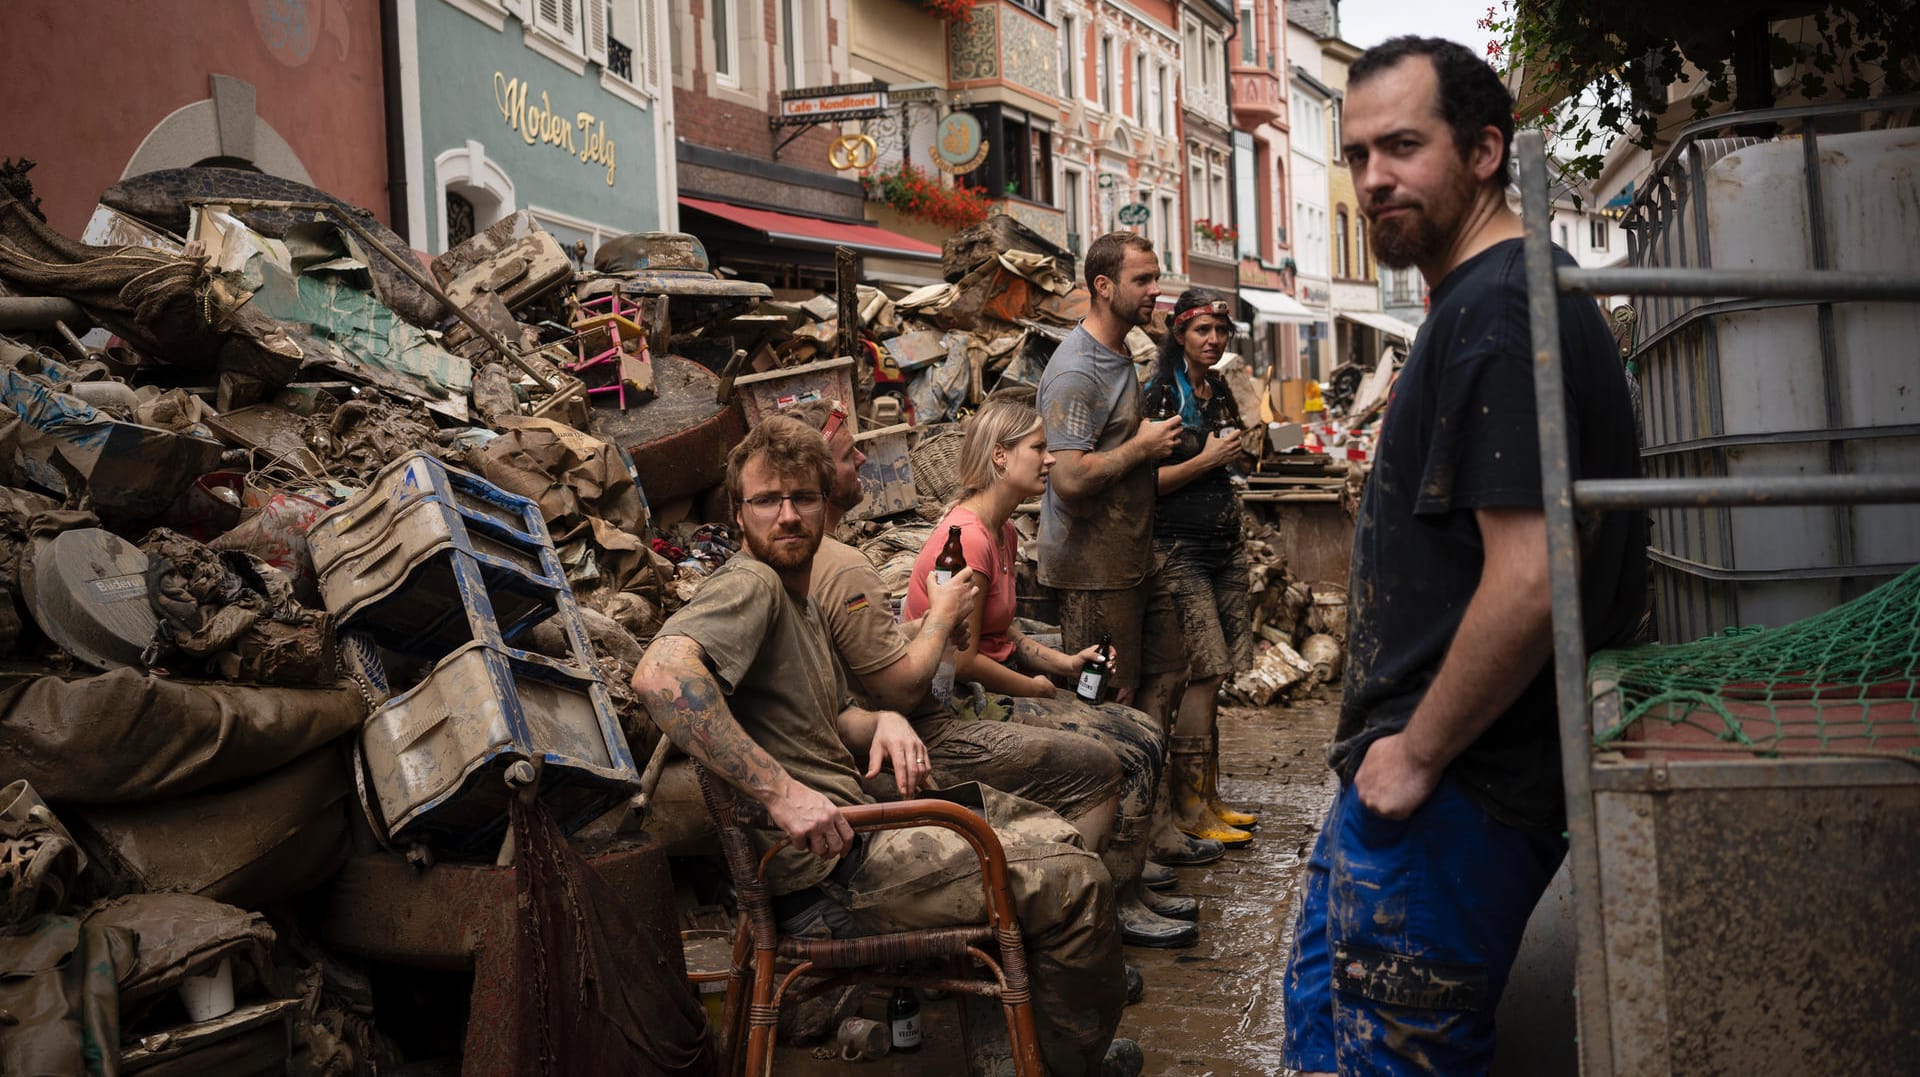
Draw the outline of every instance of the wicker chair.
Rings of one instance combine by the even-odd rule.
[[[697,778],[735,885],[739,913],[724,1012],[723,1069],[736,1077],[766,1077],[772,1073],[778,1011],[803,976],[822,977],[804,990],[810,995],[852,982],[928,988],[998,999],[1005,1014],[1017,1077],[1046,1077],[1035,1029],[1024,944],[1011,897],[1004,853],[998,837],[984,819],[960,805],[943,801],[919,800],[851,806],[841,812],[856,833],[935,825],[955,831],[968,841],[980,860],[988,915],[985,923],[838,939],[809,939],[779,935],[765,879],[766,866],[785,839],[756,857],[746,827],[769,825],[757,804],[736,801],[730,788],[696,763]],[[898,963],[942,957],[955,959],[953,975],[896,975]],[[969,958],[985,968],[983,975],[965,977],[963,960]]]

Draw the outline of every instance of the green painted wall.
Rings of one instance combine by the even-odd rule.
[[[443,250],[445,224],[438,211],[435,159],[445,152],[464,148],[470,139],[482,143],[487,158],[503,169],[513,184],[516,209],[533,206],[596,222],[614,233],[659,229],[660,215],[654,115],[601,87],[599,66],[590,63],[579,76],[526,46],[519,21],[509,17],[498,32],[439,0],[420,0],[417,6],[422,172],[432,250]],[[591,129],[577,123],[582,111],[594,117]],[[517,131],[503,113],[503,106],[522,125]],[[563,243],[576,237],[554,230]],[[543,109],[551,109],[551,121],[542,123]]]

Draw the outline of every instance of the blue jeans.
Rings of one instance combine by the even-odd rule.
[[[1285,1065],[1298,1070],[1381,1075],[1486,1073],[1495,1051],[1494,1013],[1529,918],[1566,851],[1564,837],[1520,830],[1495,821],[1450,778],[1444,777],[1430,798],[1406,820],[1389,820],[1366,809],[1351,783],[1344,784],[1311,854],[1285,985]]]

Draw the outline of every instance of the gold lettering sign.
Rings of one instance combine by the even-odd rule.
[[[530,101],[530,84],[518,78],[509,78],[497,70],[493,77],[496,105],[503,120],[529,146],[539,143],[553,146],[577,158],[581,163],[605,165],[605,184],[614,186],[616,174],[616,144],[607,134],[605,122],[588,111],[577,111],[570,119],[553,108],[546,90],[541,91],[536,102]]]

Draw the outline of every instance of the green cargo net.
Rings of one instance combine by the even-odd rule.
[[[1686,752],[1889,757],[1920,761],[1920,565],[1883,586],[1818,616],[1777,628],[1730,629],[1721,635],[1682,645],[1652,645],[1596,652],[1589,666],[1589,698],[1594,707],[1596,748],[1655,747]]]

